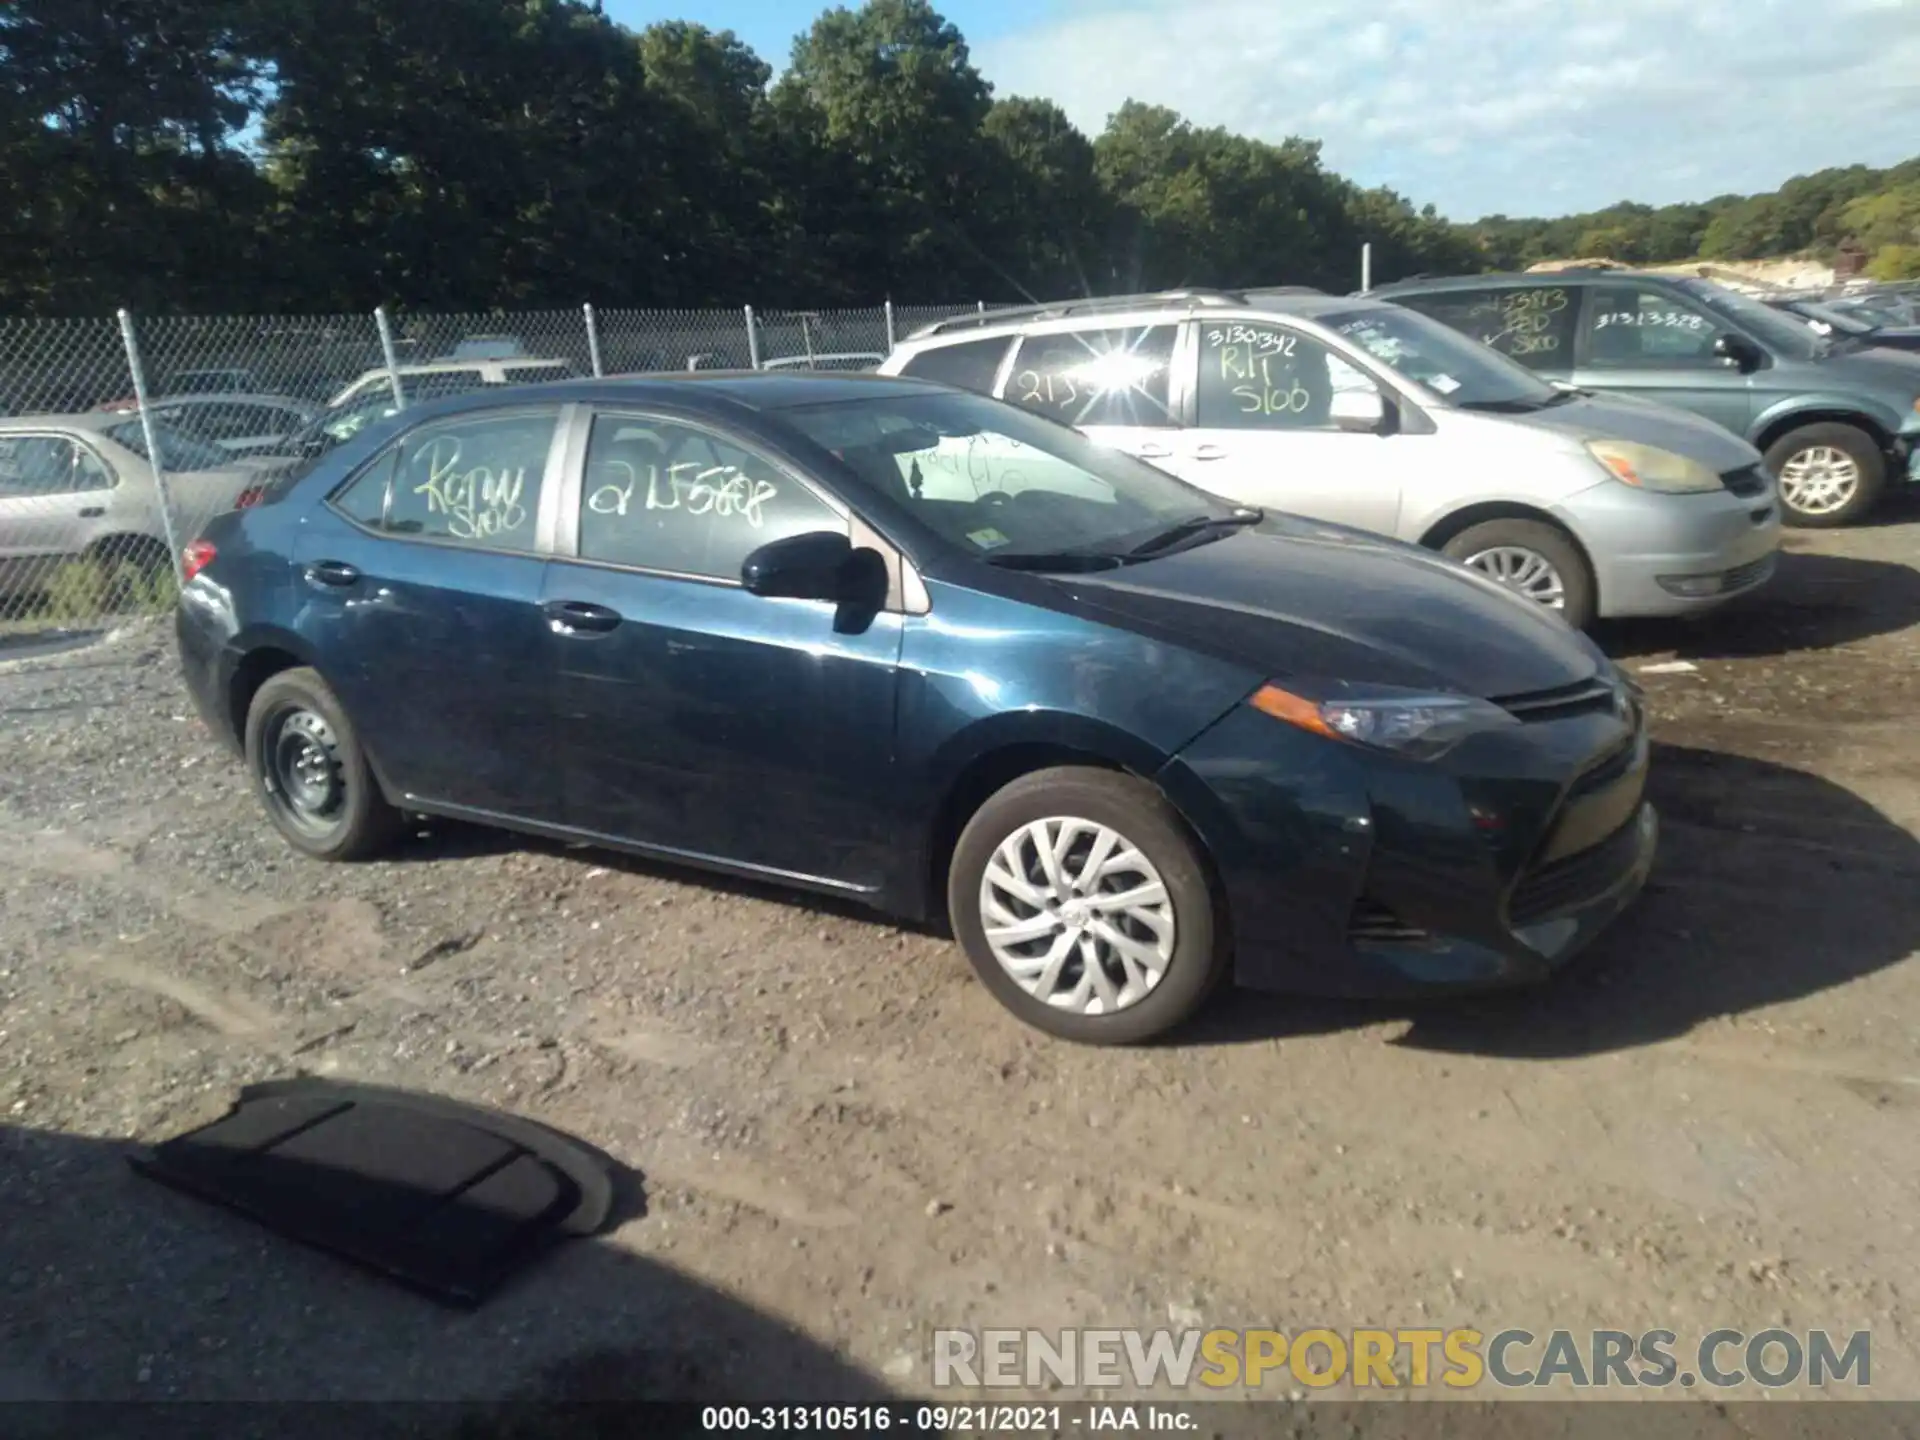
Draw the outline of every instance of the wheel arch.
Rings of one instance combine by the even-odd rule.
[[[986,723],[965,749],[942,768],[947,780],[938,788],[923,835],[920,908],[928,919],[944,918],[948,870],[960,835],[968,822],[992,795],[1023,775],[1061,766],[1079,766],[1130,775],[1153,786],[1181,821],[1201,855],[1213,884],[1219,885],[1219,868],[1204,832],[1157,777],[1172,757],[1133,735],[1088,718],[1062,715],[1038,717],[1028,714],[995,716],[995,721],[1024,723]]]
[[[1592,555],[1580,537],[1562,520],[1545,508],[1520,502],[1500,500],[1475,503],[1449,513],[1431,524],[1418,542],[1422,547],[1438,551],[1454,538],[1479,524],[1501,520],[1527,521],[1548,525],[1566,537],[1579,553],[1591,576],[1597,577]]]
[[[1893,443],[1892,433],[1878,417],[1852,406],[1837,402],[1820,404],[1764,416],[1751,441],[1763,454],[1792,431],[1814,424],[1839,424],[1860,430],[1867,434],[1884,453]]]
[[[235,656],[225,680],[226,716],[236,743],[244,744],[247,717],[254,697],[258,691],[272,676],[293,668],[314,667],[311,650],[297,635],[274,628],[244,633],[229,644],[229,652]]]

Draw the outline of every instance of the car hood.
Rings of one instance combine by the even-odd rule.
[[[1272,515],[1260,527],[1122,569],[1057,579],[1088,616],[1238,663],[1277,678],[1295,676],[1503,698],[1582,683],[1602,672],[1607,662],[1590,640],[1538,606],[1431,552],[1353,529]]]
[[[1658,447],[1707,465],[1719,474],[1760,464],[1762,456],[1744,440],[1714,422],[1664,404],[1634,396],[1585,393],[1542,410],[1500,417],[1565,434],[1582,442],[1605,439],[1628,441]]]
[[[1874,331],[1871,335],[1858,337],[1865,342],[1866,354],[1881,348],[1904,352],[1920,350],[1920,326],[1902,326],[1898,327],[1885,327]]]
[[[1905,411],[1920,386],[1920,353],[1897,349],[1869,347],[1850,352],[1829,354],[1818,363],[1827,377],[1821,388],[1832,389],[1835,381],[1861,389]]]

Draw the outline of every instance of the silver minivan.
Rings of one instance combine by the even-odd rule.
[[[1753,447],[1714,424],[1653,402],[1607,397],[1544,381],[1502,355],[1421,314],[1382,301],[1307,293],[1188,291],[986,312],[926,326],[897,346],[880,369],[985,392],[1058,420],[1231,500],[1376,531],[1441,551],[1558,611],[1579,627],[1598,617],[1669,615],[1705,610],[1764,584],[1774,571],[1781,519],[1774,479]],[[934,480],[1017,494],[1019,474],[975,475],[961,458]]]

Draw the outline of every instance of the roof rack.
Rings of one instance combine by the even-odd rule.
[[[907,338],[914,339],[1019,320],[1064,318],[1068,316],[1130,310],[1183,302],[1198,305],[1246,306],[1247,296],[1237,291],[1200,288],[1183,288],[1151,293],[1098,297],[990,309],[937,321],[916,330]]]

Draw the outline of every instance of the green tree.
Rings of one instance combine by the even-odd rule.
[[[849,275],[863,274],[911,297],[930,297],[997,281],[1005,268],[980,220],[998,166],[982,128],[991,106],[991,88],[974,66],[961,32],[923,0],[870,0],[859,9],[828,10],[794,46],[791,66],[776,88],[776,102],[789,124],[845,157],[845,167],[827,166],[852,183],[852,200],[866,227],[858,238],[839,230],[847,249],[833,259]]]

